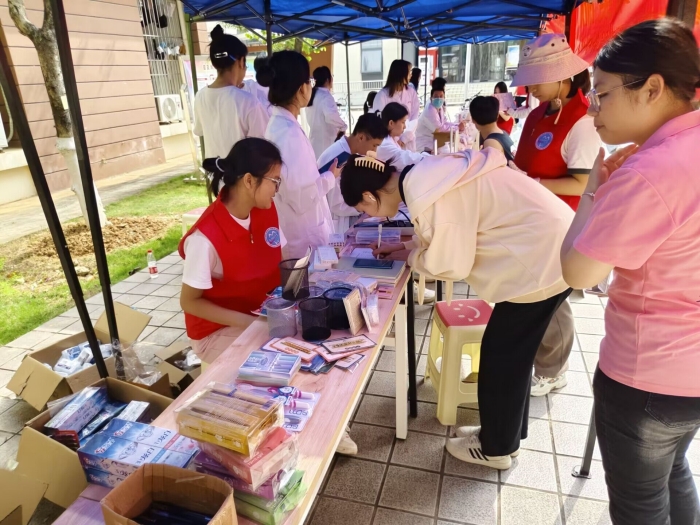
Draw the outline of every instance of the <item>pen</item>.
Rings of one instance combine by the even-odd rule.
[[[378,249],[381,248],[382,229],[382,225],[381,222],[378,226]]]

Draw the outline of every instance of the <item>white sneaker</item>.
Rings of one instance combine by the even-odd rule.
[[[456,437],[470,438],[473,436],[479,437],[481,426],[463,426],[455,429],[455,433]],[[510,458],[515,458],[519,456],[520,452],[520,448],[514,452],[510,454]]]
[[[357,445],[351,438],[348,431],[346,430],[336,450],[337,453],[342,455],[353,456],[357,455],[358,451]]]
[[[512,464],[512,460],[510,455],[502,456],[484,456],[478,434],[467,437],[460,437],[448,439],[446,447],[450,454],[460,460],[469,463],[476,464],[500,470],[506,470],[510,468]]]
[[[553,390],[560,389],[566,386],[568,382],[565,375],[563,374],[554,378],[549,378],[541,376],[533,376],[531,388],[531,396],[536,397],[544,396]]]
[[[435,291],[426,288],[424,291],[424,304],[433,303],[435,302],[436,295]],[[419,286],[414,282],[414,300],[417,301],[419,292]]]

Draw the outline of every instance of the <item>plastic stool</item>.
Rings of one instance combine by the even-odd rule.
[[[456,423],[457,409],[460,404],[477,403],[477,387],[481,342],[486,325],[493,311],[488,303],[482,300],[459,300],[449,303],[439,301],[436,305],[432,325],[428,358],[425,377],[430,377],[433,385],[438,394],[437,417],[441,424],[448,426]],[[460,376],[462,354],[470,355],[472,373],[465,384]],[[436,363],[439,357],[442,363],[439,371]]]
[[[206,207],[202,207],[187,212],[182,215],[182,235],[184,236],[195,222],[196,222],[207,208]]]

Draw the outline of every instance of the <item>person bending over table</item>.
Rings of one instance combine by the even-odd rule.
[[[211,363],[256,319],[250,313],[261,305],[267,293],[280,284],[279,264],[281,260],[281,250],[286,241],[279,228],[278,216],[273,200],[281,182],[280,173],[282,162],[280,152],[274,144],[260,138],[247,138],[236,143],[226,158],[208,158],[202,166],[213,175],[212,187],[217,197],[182,239],[178,251],[185,261],[180,302],[185,315],[185,321],[188,337],[192,340],[194,352],[206,363]]]
[[[488,147],[482,152],[469,151],[443,156],[431,156],[399,173],[390,162],[384,163],[369,157],[352,156],[342,171],[340,186],[345,203],[371,216],[394,216],[402,202],[406,204],[414,221],[416,235],[409,244],[383,245],[374,254],[383,255],[410,248],[409,265],[421,274],[448,281],[466,280],[482,299],[496,304],[482,340],[478,392],[481,427],[463,427],[457,430],[457,437],[448,441],[447,450],[460,460],[499,469],[508,469],[527,434],[531,373],[535,354],[553,314],[571,291],[562,277],[558,251],[573,218],[572,210],[544,187],[507,167],[505,156]]]

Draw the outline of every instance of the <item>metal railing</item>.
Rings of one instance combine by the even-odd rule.
[[[182,84],[178,56],[184,52],[184,42],[177,9],[176,0],[138,0],[145,46],[147,53],[153,87],[155,95],[178,95]]]

